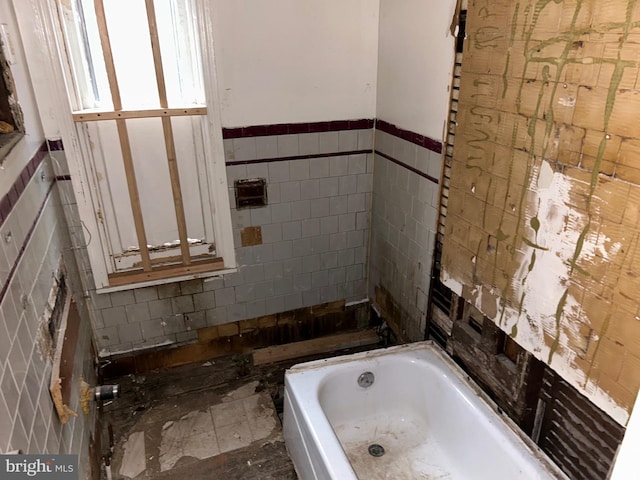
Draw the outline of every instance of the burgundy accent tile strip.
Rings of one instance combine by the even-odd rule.
[[[375,128],[391,135],[393,135],[437,153],[442,153],[442,143],[438,141],[417,133],[402,129],[394,125],[379,119],[376,119]]]
[[[376,154],[398,165],[403,167],[416,174],[436,184],[439,184],[439,180],[411,166],[392,157],[377,150],[375,150],[375,154]]]
[[[69,175],[58,175],[55,177],[56,181],[69,181],[71,180],[71,176]]]
[[[228,139],[261,136],[266,136],[307,133],[325,132],[362,129],[373,128],[374,123],[374,119],[360,119],[358,120],[345,120],[321,122],[293,123],[262,125],[232,128],[223,128],[223,138]]]
[[[64,150],[63,141],[60,139],[56,140],[48,140],[46,141],[48,146],[49,151],[60,151]]]
[[[9,273],[0,291],[0,304],[3,302],[10,284],[16,272],[18,266],[26,250],[27,246],[30,241],[37,224],[42,215],[43,211],[55,184],[55,182],[51,182],[43,201],[39,208],[36,216],[25,237],[25,239],[19,251],[15,261],[9,272]]]
[[[356,150],[354,151],[347,151],[328,153],[324,153],[300,155],[284,157],[267,158],[250,160],[227,161],[225,166],[241,165],[263,163],[269,163],[282,161],[308,159],[321,158],[362,154],[371,154],[373,150]]]
[[[48,153],[47,143],[45,141],[40,148],[19,174],[14,183],[7,193],[0,201],[0,226],[3,224],[17,203],[21,195],[39,166]]]

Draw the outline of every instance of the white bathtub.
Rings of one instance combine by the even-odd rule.
[[[286,446],[301,480],[397,479],[461,479],[524,480],[566,478],[508,419],[496,412],[496,408],[451,360],[429,341],[296,365],[286,372],[285,379],[284,432]],[[375,377],[373,384],[366,388],[358,385],[358,377],[365,372],[372,372]],[[386,453],[375,458],[368,451],[371,444],[381,445]]]

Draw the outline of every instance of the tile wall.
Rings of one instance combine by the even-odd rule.
[[[97,294],[94,287],[78,214],[70,183],[65,184],[63,199],[83,281],[90,303],[96,338],[102,356],[159,346],[187,343],[197,338],[196,329],[338,300],[358,301],[367,297],[367,271],[369,220],[373,179],[372,120],[350,122],[332,122],[305,125],[303,134],[300,125],[261,127],[226,130],[224,144],[237,260],[239,272],[211,279],[174,283],[107,294]],[[236,210],[233,181],[247,178],[265,178],[267,184],[268,206]],[[241,247],[241,230],[251,226],[261,226],[262,245]]]
[[[439,143],[417,134],[396,128],[378,120],[375,135],[375,150],[371,240],[369,296],[379,308],[385,309],[385,302],[392,302],[398,311],[382,313],[392,316],[400,330],[399,334],[409,340],[418,341],[424,339],[424,334],[440,192],[439,183],[442,166],[442,157]]]
[[[51,159],[45,151],[40,151],[16,182],[12,191],[1,203],[2,225],[0,229],[0,281],[2,285],[0,296],[0,430],[0,452],[21,450],[25,453],[80,453],[80,478],[84,478],[88,470],[88,448],[96,417],[95,407],[87,417],[81,411],[78,404],[79,388],[73,388],[69,407],[79,414],[65,425],[60,423],[49,392],[52,364],[49,353],[41,348],[41,323],[47,321],[51,311],[47,304],[61,257],[64,257],[72,292],[78,292],[79,280],[74,256],[70,253],[67,229],[61,209],[57,182],[51,167]],[[94,384],[93,365],[90,349],[92,335],[90,322],[84,320],[81,324],[77,346],[74,379],[85,378],[90,384]],[[81,295],[77,298],[81,313],[84,305]]]

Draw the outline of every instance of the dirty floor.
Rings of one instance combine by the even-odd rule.
[[[105,384],[120,384],[122,397],[104,404],[103,417],[102,452],[108,456],[111,444],[110,464],[112,479],[210,479],[241,480],[260,479],[297,480],[295,470],[286,450],[282,433],[281,418],[285,370],[294,364],[315,359],[377,348],[377,346],[368,346],[274,364],[258,366],[252,365],[250,356],[234,355],[201,363],[159,370],[144,374],[127,375],[105,380]]]
[[[287,454],[282,433],[281,423],[277,410],[281,410],[282,386],[284,371],[289,365],[279,365],[256,367],[249,365],[247,357],[234,356],[212,360],[201,364],[177,367],[142,375],[128,375],[107,381],[121,385],[122,397],[110,402],[105,402],[103,421],[103,452],[108,452],[110,441],[114,445],[110,464],[112,479],[198,479],[203,478],[238,479],[297,479],[294,468]]]

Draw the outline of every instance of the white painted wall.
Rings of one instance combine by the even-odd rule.
[[[44,136],[33,91],[30,74],[28,69],[21,38],[15,14],[11,0],[0,0],[0,24],[6,24],[5,28],[14,54],[14,63],[10,66],[17,92],[18,101],[22,109],[25,125],[26,135],[14,147],[4,160],[0,169],[0,199],[7,193],[26,164],[34,155],[44,140]],[[32,32],[27,31],[22,34],[32,42]]]
[[[220,0],[213,3],[216,63],[219,82],[223,127],[231,127],[266,124],[369,118],[375,117],[378,22],[379,0]]]
[[[634,408],[631,414],[623,440],[617,454],[613,468],[610,476],[610,480],[636,480],[638,477],[639,464],[638,459],[638,453],[640,450],[640,395],[638,395],[635,402]]]
[[[449,89],[452,79],[454,60],[454,38],[449,31],[457,0],[380,0],[380,17],[377,92],[377,118],[437,140],[442,140],[449,102]]]

